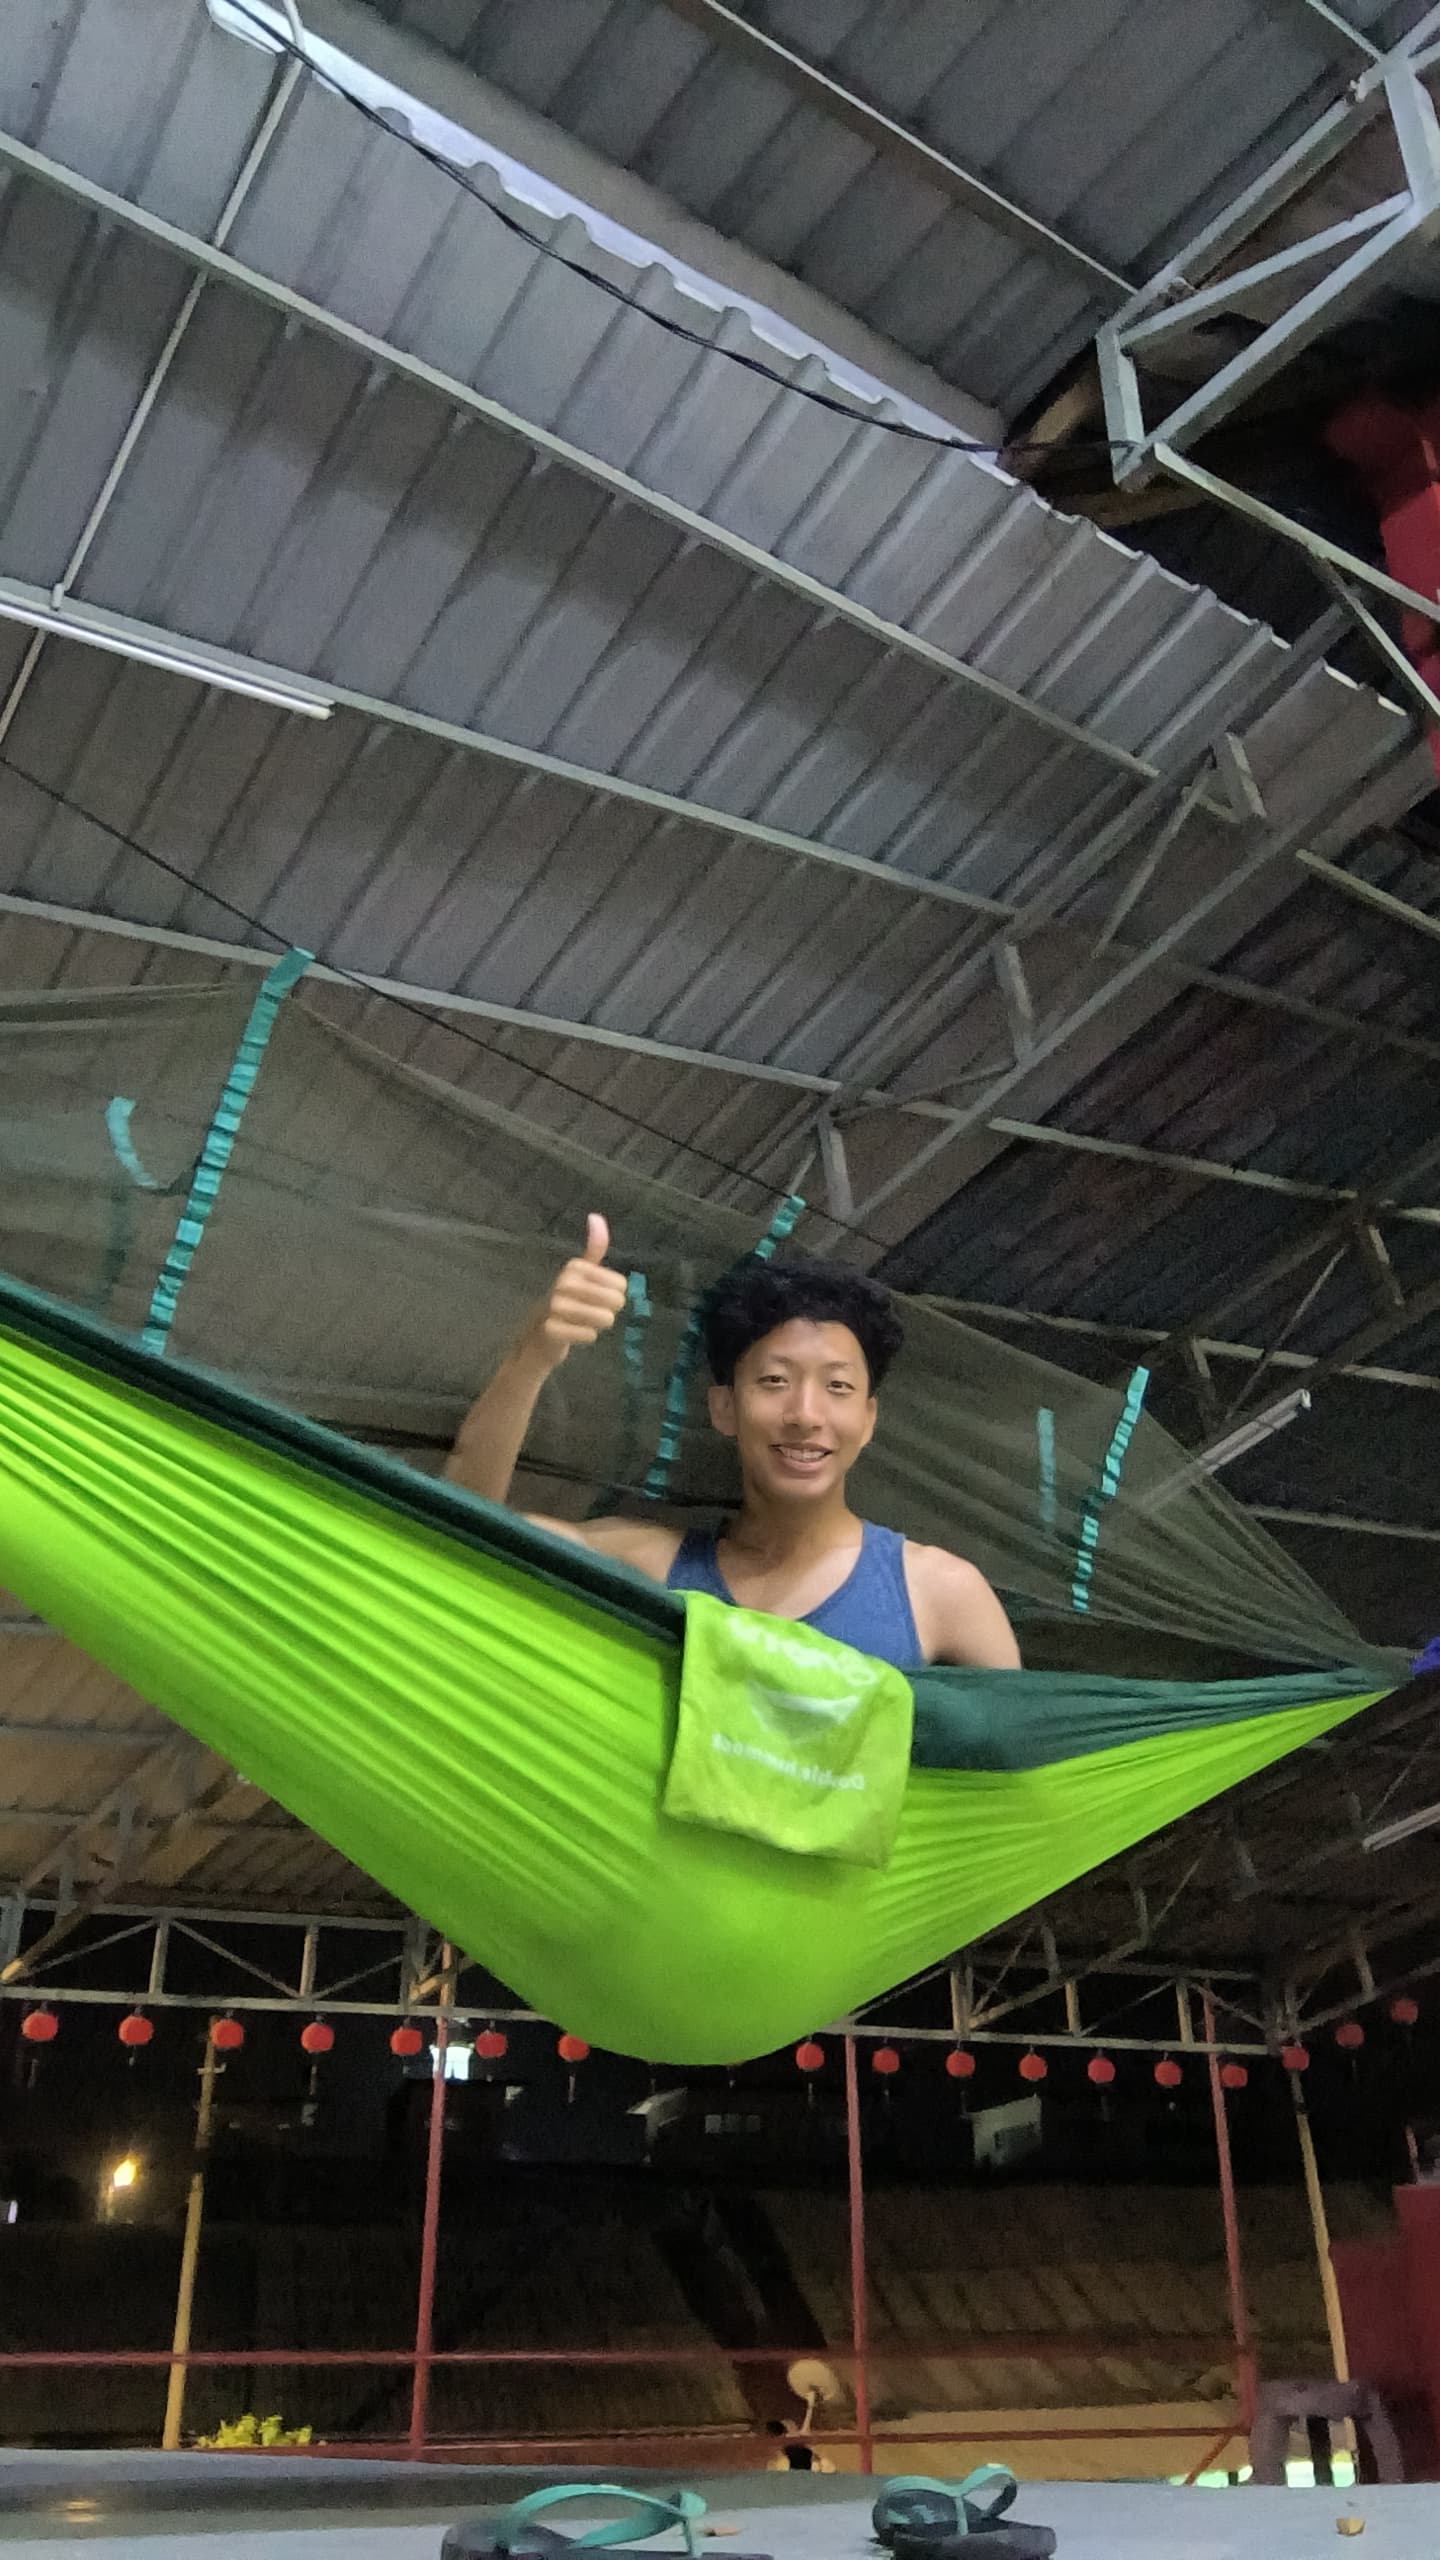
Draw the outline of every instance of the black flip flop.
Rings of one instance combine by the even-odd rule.
[[[1058,2543],[1051,2528],[1019,2522],[1008,2515],[1019,2491],[1013,2474],[1003,2467],[989,2463],[953,2485],[921,2477],[904,2477],[887,2483],[873,2509],[872,2524],[876,2539],[886,2546],[896,2560],[1051,2560]]]

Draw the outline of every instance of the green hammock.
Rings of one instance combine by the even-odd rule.
[[[684,1604],[638,1577],[205,1375],[145,1354],[97,1323],[0,1284],[0,1581],[541,2011],[591,2042],[657,2062],[740,2062],[846,2014],[1372,1702],[1375,1677],[1345,1669],[1199,1686],[1046,1673],[927,1672],[916,1676],[914,1756],[893,1851],[883,1869],[838,1864],[670,1819],[660,1806],[677,1720]]]

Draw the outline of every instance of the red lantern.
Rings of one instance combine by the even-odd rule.
[[[209,2040],[216,2051],[229,2052],[238,2051],[245,2042],[245,2028],[242,2022],[232,2017],[224,2016],[212,2020],[209,2031]]]
[[[960,2081],[967,2081],[974,2077],[977,2067],[975,2054],[958,2046],[946,2054],[944,2067],[948,2076]]]
[[[300,2042],[303,2051],[309,2056],[319,2056],[331,2051],[335,2042],[335,2031],[328,2022],[318,2019],[308,2023],[301,2033]]]
[[[475,2039],[474,2051],[479,2058],[485,2061],[499,2061],[508,2054],[508,2038],[504,2033],[492,2026],[483,2030]]]
[[[118,2038],[122,2046],[133,2049],[148,2046],[153,2039],[155,2031],[153,2021],[139,2011],[125,2015],[119,2022],[117,2030]]]
[[[557,2051],[562,2061],[571,2066],[582,2063],[589,2057],[590,2047],[582,2040],[566,2032],[559,2037]]]
[[[1019,2075],[1026,2083],[1038,2084],[1048,2076],[1048,2063],[1044,2057],[1032,2051],[1023,2055],[1018,2065]]]
[[[20,2031],[23,2038],[33,2044],[42,2045],[53,2041],[58,2033],[59,2019],[51,2009],[37,2008],[27,2012],[22,2019]]]
[[[1283,2067],[1290,2073],[1302,2073],[1309,2068],[1310,2056],[1307,2049],[1300,2043],[1288,2043],[1281,2048],[1279,2057]]]
[[[1389,2015],[1392,2022],[1405,2028],[1414,2027],[1420,2014],[1418,2002],[1410,1995],[1401,1994],[1392,2000],[1389,2007]]]
[[[1182,2083],[1183,2075],[1180,2064],[1172,2057],[1163,2057],[1155,2066],[1154,2079],[1161,2088],[1172,2090],[1179,2087]]]
[[[1096,2086],[1105,2087],[1113,2083],[1116,2077],[1116,2066],[1108,2056],[1096,2054],[1087,2065],[1087,2078]]]
[[[825,2058],[824,2049],[818,2041],[807,2039],[797,2046],[794,2057],[797,2068],[804,2074],[818,2073],[824,2066]]]
[[[888,2045],[880,2045],[873,2051],[871,2059],[872,2072],[883,2077],[893,2076],[900,2070],[901,2060],[898,2050]]]
[[[1227,2061],[1221,2065],[1219,2076],[1222,2086],[1228,2090],[1241,2090],[1248,2085],[1248,2070],[1245,2065],[1236,2061]]]
[[[415,2057],[423,2050],[424,2038],[422,2031],[414,2024],[400,2024],[392,2032],[389,2039],[390,2050],[398,2058],[407,2059]]]
[[[1363,2047],[1365,2040],[1365,2030],[1360,2021],[1353,2019],[1340,2021],[1335,2030],[1335,2042],[1343,2051],[1352,2052]]]

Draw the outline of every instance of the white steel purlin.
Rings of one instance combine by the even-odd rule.
[[[1407,587],[1349,549],[1190,459],[1187,450],[1241,406],[1305,349],[1402,276],[1406,260],[1440,236],[1440,121],[1423,77],[1440,59],[1440,8],[1432,7],[1392,52],[1377,55],[1337,102],[1216,218],[1172,256],[1100,330],[1095,341],[1115,482],[1136,490],[1163,476],[1185,484],[1296,547],[1323,573],[1373,645],[1377,628],[1352,595],[1352,583],[1375,591],[1394,604],[1433,616],[1437,599]],[[1406,181],[1404,188],[1349,217],[1207,283],[1207,278],[1383,115],[1389,123]],[[1147,354],[1218,315],[1243,310],[1246,294],[1304,274],[1326,257],[1333,261],[1326,273],[1195,389],[1158,417],[1147,411],[1142,379]],[[1391,646],[1385,661],[1432,720],[1440,705]]]

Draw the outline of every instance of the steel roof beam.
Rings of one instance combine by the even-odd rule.
[[[182,1817],[188,1830],[193,1829],[207,1843],[216,1838],[280,1838],[302,1843],[310,1837],[305,1826],[283,1821],[221,1819],[190,1811]],[[13,1806],[0,1813],[0,1831],[10,1827],[41,1828],[54,1825],[93,1827],[93,1819],[80,1806]],[[179,1824],[174,1816],[134,1814],[131,1824],[134,1846],[130,1873],[131,1877],[159,1847],[169,1847]],[[88,1888],[86,1900],[109,1901],[101,1889]]]
[[[740,816],[442,719],[352,689],[326,685],[325,696],[334,707],[588,792],[650,811],[655,815],[871,882],[878,888],[1007,926],[1047,920],[1024,908],[744,816]],[[1297,1020],[1374,1049],[1440,1064],[1440,1043],[1356,1017],[1224,971],[1200,968],[1169,954],[1155,952],[1151,964],[1172,981]],[[138,654],[150,647],[170,657],[196,647],[164,627],[141,622],[132,617],[98,612],[92,618],[111,640],[133,634]],[[1332,632],[1344,627],[1338,615],[1320,619],[1309,642],[1296,643],[1287,675],[1314,663]],[[45,590],[0,576],[0,611],[8,599],[18,610],[45,602]],[[234,667],[295,684],[307,682],[297,672],[226,654]],[[126,931],[123,921],[89,916],[86,911],[57,910],[55,920],[91,922],[96,930]],[[11,770],[38,789],[49,788],[10,758]],[[1120,958],[1138,947],[1118,937],[1107,946]],[[14,912],[38,912],[39,902],[19,903]],[[195,680],[204,681],[198,653]],[[88,824],[106,823],[85,811]]]
[[[1382,59],[1382,50],[1373,40],[1326,0],[1284,0],[1284,4],[1291,17],[1301,12],[1310,23],[1312,30],[1321,23],[1338,37],[1344,50],[1371,63]]]
[[[1286,856],[1293,855],[1317,817],[1313,811],[1292,826],[1279,829],[1255,827],[1247,830],[1237,860],[1217,878],[1211,878],[1158,935],[1037,1031],[1024,1056],[996,1075],[976,1101],[958,1108],[947,1129],[936,1132],[901,1168],[874,1189],[859,1207],[859,1217],[868,1220],[965,1132],[989,1121],[995,1105],[1024,1083],[1036,1067],[1056,1055],[1076,1036],[1245,887]],[[1413,742],[1408,735],[1403,741],[1385,743],[1376,748],[1369,771],[1354,782],[1341,807],[1323,813],[1323,827],[1332,834],[1360,806],[1381,772],[1410,752]],[[957,976],[956,995],[964,983]],[[1056,883],[1046,894],[1053,900]]]
[[[1097,334],[1096,351],[1117,484],[1142,487],[1157,471],[1255,522],[1302,551],[1325,578],[1359,582],[1432,619],[1435,604],[1313,528],[1188,460],[1185,451],[1391,281],[1403,285],[1416,250],[1440,235],[1440,121],[1422,76],[1433,60],[1440,8],[1432,7],[1392,50],[1382,53],[1320,0],[1307,0],[1314,12],[1370,56],[1367,67],[1338,100],[1192,240],[1174,254]],[[1203,280],[1327,167],[1382,110],[1406,181],[1404,191],[1208,285]],[[1352,242],[1348,254],[1163,415],[1147,414],[1137,361],[1156,340],[1193,330],[1220,309],[1242,307],[1247,290]],[[1387,633],[1346,585],[1346,602],[1368,639],[1433,717],[1436,706]]]
[[[99,220],[147,240],[205,277],[228,285],[283,317],[333,341],[369,365],[412,383],[454,409],[597,486],[607,497],[633,506],[665,523],[681,538],[715,549],[759,580],[793,593],[816,612],[847,624],[886,650],[911,659],[1137,779],[1154,780],[1157,770],[1144,759],[1044,706],[770,552],[424,361],[30,146],[11,133],[0,131],[0,164],[79,205]],[[955,451],[963,457],[966,445],[957,435]],[[856,410],[856,427],[867,424],[863,412]]]
[[[698,1069],[814,1095],[824,1107],[843,1095],[870,1110],[888,1110],[945,1126],[963,1117],[958,1106],[877,1091],[852,1096],[839,1080],[492,1002],[481,997],[330,967],[316,960],[307,971],[307,979],[493,1023],[497,1026],[638,1055],[685,1070]],[[1302,1202],[1347,1209],[1361,1201],[1361,1193],[1179,1153],[1001,1116],[989,1116],[982,1124],[993,1134],[1019,1144],[1113,1160],[1189,1180],[1247,1188]],[[9,893],[0,893],[0,913],[179,951],[223,964],[265,969],[273,956],[266,950],[160,926],[107,917]],[[1440,1230],[1440,1207],[1413,1205],[1365,1195],[1368,1216]]]
[[[1162,1328],[1141,1327],[992,1302],[916,1292],[940,1310],[966,1320],[1046,1328],[1138,1349],[1168,1344],[1176,1338]],[[1263,1347],[1205,1335],[1185,1336],[1207,1359],[1269,1365],[1302,1372],[1314,1366],[1316,1355],[1287,1350],[1268,1351]],[[1347,1364],[1344,1374],[1368,1384],[1440,1393],[1440,1375],[1364,1364]]]
[[[196,273],[137,399],[96,497],[47,600],[57,611],[70,593],[92,549],[206,289],[207,278]],[[214,244],[223,248],[283,128],[291,99],[304,74],[304,63],[292,58],[278,71],[244,159],[214,228]],[[8,735],[45,645],[43,628],[37,626],[0,708],[0,743]]]
[[[1394,923],[1434,940],[1440,940],[1440,915],[1432,915],[1359,875],[1303,849],[1295,858],[1307,873],[1344,896],[1381,914]]]
[[[353,1930],[370,1934],[395,1935],[403,1943],[414,1922],[413,1916],[398,1909],[388,1914],[320,1912],[309,1906],[298,1910],[288,1906],[243,1903],[222,1909],[209,1902],[187,1903],[173,1899],[173,1890],[165,1890],[160,1899],[108,1901],[103,1917],[108,1920],[171,1923],[186,1928],[203,1923],[210,1927],[259,1926],[273,1928]],[[63,1907],[52,1894],[29,1896],[25,1908],[36,1913],[61,1915]]]
[[[128,1729],[102,1725],[61,1722],[21,1722],[0,1720],[0,1742],[65,1747],[137,1749],[145,1753],[154,1749],[156,1737],[154,1728]],[[34,1630],[48,1634],[56,1633],[39,1620],[35,1620]],[[0,1811],[0,1825],[12,1818],[13,1810]],[[5,1632],[4,1622],[0,1620],[0,1635]]]
[[[1372,1214],[1373,1194],[1365,1193],[1354,1203],[1314,1227],[1309,1233],[1268,1255],[1204,1314],[1165,1335],[1151,1359],[1152,1368],[1189,1338],[1207,1336],[1239,1308],[1310,1267],[1334,1244],[1348,1249],[1356,1232],[1357,1212],[1366,1219]],[[1414,1293],[1359,1330],[1334,1351],[1310,1362],[1305,1383],[1366,1361],[1370,1351],[1424,1320],[1439,1284]],[[1387,1176],[1388,1192],[1429,1175],[1440,1162],[1440,1140],[1431,1137]],[[1262,1367],[1279,1357],[1280,1346],[1263,1354]]]
[[[1332,1513],[1313,1512],[1254,1502],[1241,1505],[1251,1516],[1270,1524],[1332,1532],[1440,1544],[1440,1526],[1428,1526]]]
[[[813,62],[789,48],[719,0],[664,0],[664,6],[719,46],[778,79],[804,103],[846,129],[1000,233],[1063,269],[1109,300],[1127,297],[1135,283],[845,86]]]

